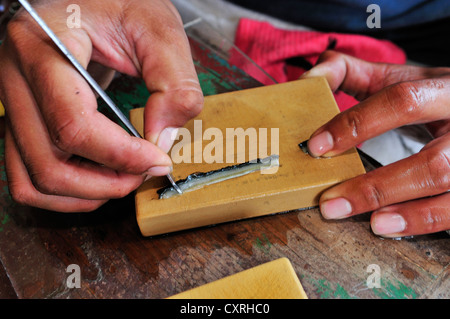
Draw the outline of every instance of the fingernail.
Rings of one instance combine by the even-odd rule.
[[[315,77],[324,76],[325,74],[321,68],[317,66],[316,66],[303,73],[300,77],[300,79],[312,77]]]
[[[175,127],[167,127],[161,132],[159,137],[158,139],[157,146],[165,152],[168,153],[172,146],[177,136],[178,131],[179,129]]]
[[[406,222],[401,214],[391,212],[387,213],[383,213],[374,213],[374,215],[371,223],[372,231],[376,234],[382,236],[397,235],[402,232],[406,229]]]
[[[308,148],[311,154],[316,157],[324,155],[324,154],[333,149],[334,144],[332,135],[328,131],[324,131],[313,137],[309,140],[308,144]]]
[[[335,198],[321,203],[320,208],[322,214],[325,219],[337,219],[344,218],[351,214],[352,212],[352,207],[349,201],[344,198]]]
[[[310,73],[310,71],[306,71],[298,78],[301,79],[309,77]]]
[[[161,176],[169,174],[171,171],[171,167],[169,166],[154,166],[147,170],[147,175],[154,176]]]
[[[309,154],[308,145],[307,147],[308,140],[306,140],[298,144],[299,148],[306,154]]]

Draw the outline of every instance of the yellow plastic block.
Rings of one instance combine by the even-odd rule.
[[[4,116],[5,112],[4,107],[1,101],[0,102],[0,117],[3,116]]]
[[[183,179],[194,172],[207,172],[243,162],[237,160],[238,155],[245,155],[245,161],[278,153],[280,166],[275,174],[255,173],[221,182],[172,198],[160,200],[157,191],[170,183],[165,176],[152,178],[141,186],[136,193],[136,212],[138,224],[143,235],[150,236],[186,229],[249,218],[314,206],[318,205],[319,195],[326,189],[336,184],[364,173],[364,167],[355,149],[350,150],[334,158],[316,159],[303,153],[297,144],[309,138],[314,131],[340,112],[325,78],[312,78],[297,81],[209,96],[205,98],[205,104],[201,114],[184,125],[191,138],[182,139],[191,151],[189,160],[174,163],[173,175],[176,180]],[[228,131],[237,129],[254,131],[257,139],[250,143],[250,137],[241,148],[233,139],[230,147],[226,136]],[[222,137],[214,137],[215,154],[222,154],[222,162],[207,162],[203,155],[211,153],[212,138],[203,140],[207,130],[221,133]],[[143,133],[144,119],[143,114],[144,110],[141,108],[130,111],[130,119],[137,130]],[[258,147],[258,154],[250,155],[250,145]],[[175,141],[175,148],[182,143],[181,139]],[[200,123],[203,128],[196,129],[196,124]],[[227,161],[229,155],[234,162]],[[259,145],[265,141],[266,147]],[[199,154],[200,160],[195,159]]]
[[[167,299],[307,299],[307,296],[290,262],[287,258],[281,258],[235,274],[204,285],[181,293],[170,297]]]

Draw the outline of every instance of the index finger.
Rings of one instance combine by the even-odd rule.
[[[155,166],[166,166],[168,171],[171,164],[170,158],[156,146],[146,140],[134,137],[104,115],[97,111],[97,101],[89,85],[65,58],[57,51],[56,47],[45,41],[35,41],[32,50],[24,43],[15,43],[10,48],[18,45],[25,46],[21,52],[36,52],[47,57],[43,60],[32,54],[20,54],[16,56],[22,66],[28,66],[21,70],[28,82],[39,107],[53,143],[60,149],[68,153],[83,157],[112,169],[131,174],[142,174]],[[85,68],[88,64],[90,57],[89,43],[82,42],[86,39],[75,35],[71,38],[59,37]],[[12,28],[24,28],[17,24]]]
[[[308,76],[321,74],[326,76],[333,90],[339,88],[365,99],[360,103],[337,116],[313,133],[308,143],[310,153],[315,156],[334,156],[366,140],[403,125],[428,122],[450,118],[450,111],[448,99],[450,95],[450,78],[444,74],[448,69],[443,68],[437,69],[411,68],[400,66],[391,66],[372,63],[341,55],[337,56],[332,55],[330,59],[314,68]],[[425,78],[431,74],[439,76],[431,79]],[[405,78],[413,79],[406,82]]]
[[[97,110],[97,103],[94,95],[85,81],[64,63],[51,62],[51,63],[44,62],[39,66],[39,70],[46,74],[52,75],[37,83],[34,78],[33,92],[41,110],[54,144],[63,151],[83,157],[116,170],[132,174],[142,174],[154,166],[170,166],[171,162],[169,157],[153,144],[143,139],[132,136]]]

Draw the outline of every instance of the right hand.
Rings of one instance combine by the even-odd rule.
[[[33,1],[32,5],[81,64],[86,68],[93,63],[99,64],[104,68],[143,78],[151,95],[145,107],[145,139],[136,138],[98,112],[95,95],[87,83],[62,55],[27,12],[20,10],[8,25],[6,41],[0,47],[0,98],[6,109],[5,155],[6,169],[10,191],[14,200],[22,204],[63,212],[88,211],[94,210],[110,199],[123,197],[138,187],[146,177],[168,174],[172,163],[167,153],[171,145],[170,133],[198,114],[202,108],[203,98],[180,16],[168,0],[113,0],[105,2],[82,0],[77,2],[81,9],[81,29],[68,29],[66,22],[68,15],[66,8],[72,2],[64,0]]]

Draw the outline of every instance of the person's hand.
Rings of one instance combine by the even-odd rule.
[[[338,115],[313,133],[308,143],[309,152],[313,155],[327,157],[337,155],[366,140],[403,125],[425,123],[435,138],[418,153],[407,158],[344,182],[325,191],[320,198],[320,209],[324,219],[339,219],[370,211],[374,211],[371,217],[371,226],[374,233],[386,237],[398,237],[431,233],[450,229],[450,116],[450,68],[427,68],[407,66],[370,63],[349,56],[328,51],[320,59],[318,65],[309,71],[304,77],[325,76],[332,90],[340,89],[354,96],[361,102],[352,108]]]
[[[145,107],[145,139],[136,138],[97,111],[96,97],[89,86],[24,9],[19,11],[8,26],[6,39],[0,48],[0,98],[6,109],[5,155],[6,169],[10,192],[14,200],[22,204],[63,212],[92,211],[110,199],[123,197],[138,187],[146,177],[169,174],[172,163],[167,153],[173,142],[173,133],[201,111],[203,98],[193,63],[187,38],[179,15],[170,2],[165,0],[142,1],[138,0],[93,1],[87,0],[76,1],[81,10],[81,28],[68,28],[67,21],[69,14],[67,8],[71,1],[32,1],[35,9],[84,67],[95,65],[143,78],[151,95]]]

